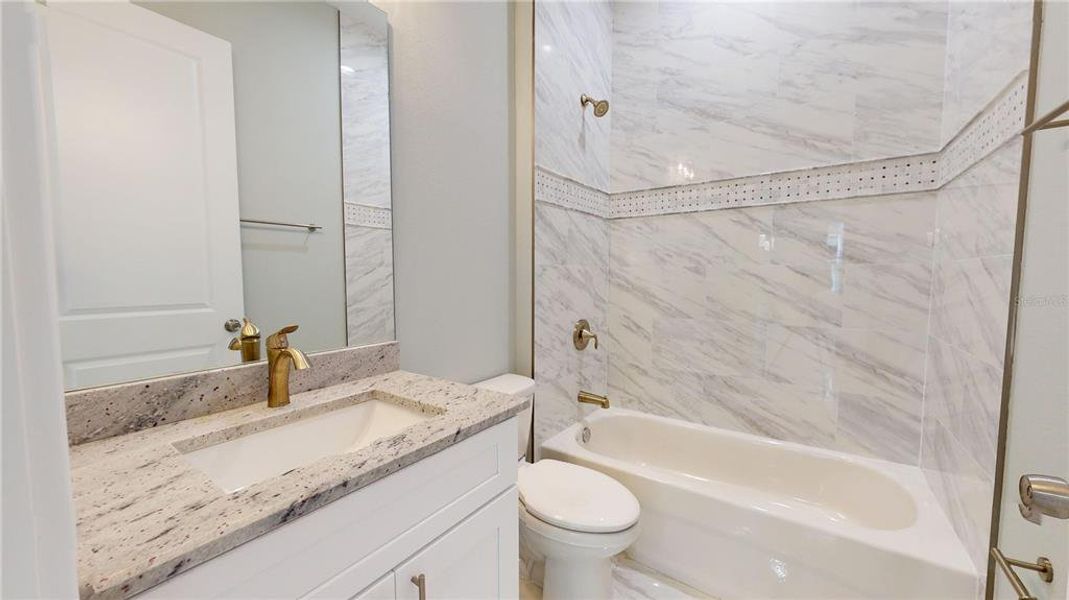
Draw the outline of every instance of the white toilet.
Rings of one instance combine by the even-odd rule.
[[[547,600],[568,599],[598,599],[611,597],[612,579],[611,557],[626,549],[637,539],[640,507],[634,495],[621,484],[605,474],[578,465],[547,459],[529,465],[525,460],[532,415],[530,407],[518,416],[519,457],[518,486],[520,501],[519,513],[521,544],[544,558],[543,598]],[[474,384],[481,388],[531,398],[533,407],[535,381],[519,375],[506,374]]]

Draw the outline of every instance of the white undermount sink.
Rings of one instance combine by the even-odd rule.
[[[412,408],[377,399],[370,399],[360,403],[304,418],[218,444],[194,450],[184,454],[185,459],[208,476],[217,485],[229,493],[311,463],[324,457],[352,452],[368,446],[377,440],[393,435],[412,425],[434,417]]]

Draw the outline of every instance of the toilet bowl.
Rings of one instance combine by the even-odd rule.
[[[520,500],[518,509],[521,546],[533,552],[544,563],[542,587],[544,600],[610,598],[612,585],[612,557],[628,548],[638,538],[640,509],[638,501],[626,487],[605,474],[574,464],[548,459],[529,464],[525,459],[532,412],[530,408],[518,417],[518,450],[519,462],[517,482]],[[533,405],[534,382],[529,377],[507,374],[475,384],[477,388],[530,397]]]

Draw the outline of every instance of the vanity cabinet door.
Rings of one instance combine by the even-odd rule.
[[[424,598],[436,600],[447,599],[475,600],[518,597],[518,496],[514,487],[492,501],[456,527],[437,539],[396,569],[396,599],[420,600],[420,589],[416,582],[423,574]]]
[[[395,572],[390,572],[351,598],[350,600],[393,600],[396,598],[395,579]]]

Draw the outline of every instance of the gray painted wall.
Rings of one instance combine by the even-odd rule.
[[[513,248],[511,201],[512,142],[510,136],[510,12],[507,3],[377,2],[388,14],[391,25],[391,108],[397,333],[403,369],[471,383],[510,370],[513,332],[510,274]]]

